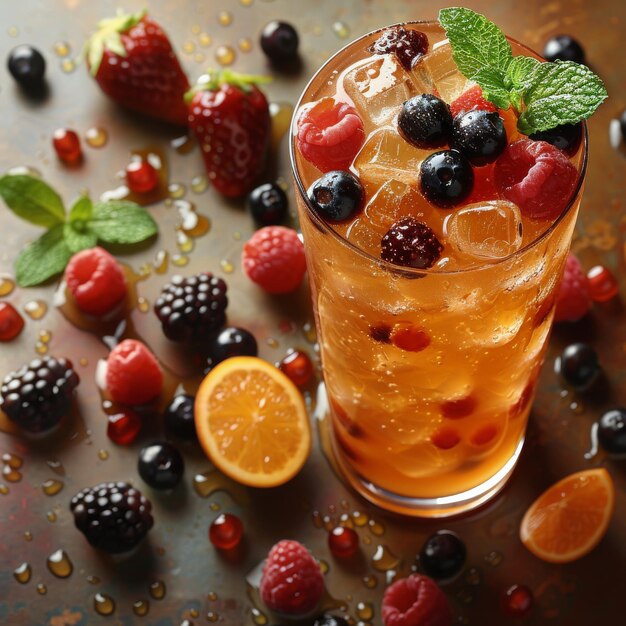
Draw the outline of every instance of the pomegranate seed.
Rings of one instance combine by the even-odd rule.
[[[67,163],[74,163],[80,160],[82,156],[82,151],[78,135],[74,131],[67,129],[57,129],[53,135],[53,146],[59,159]]]
[[[476,409],[476,401],[471,395],[460,399],[445,401],[441,406],[441,411],[444,417],[451,419],[460,419],[468,416]]]
[[[331,552],[334,556],[342,559],[352,557],[357,551],[359,544],[359,536],[353,529],[339,526],[330,531],[328,538],[328,545]]]
[[[430,337],[425,331],[414,327],[404,327],[400,326],[395,328],[392,332],[391,337],[391,342],[397,347],[403,350],[413,352],[418,352],[424,350],[430,343]]]
[[[16,338],[21,332],[24,326],[24,320],[17,310],[10,304],[3,301],[0,305],[0,341],[7,342]]]
[[[617,295],[619,288],[619,284],[613,273],[606,267],[600,265],[592,267],[587,274],[591,299],[597,302],[607,302]]]
[[[124,410],[126,411],[114,414],[108,416],[107,436],[115,443],[119,445],[129,445],[135,441],[141,429],[141,419],[137,414],[129,410]]]
[[[471,438],[471,442],[473,445],[480,446],[484,445],[490,442],[495,438],[498,433],[498,429],[494,424],[490,424],[480,428],[472,434]]]
[[[445,450],[455,447],[460,441],[460,437],[456,430],[448,427],[442,427],[431,436],[431,442],[438,448]]]
[[[523,585],[514,584],[503,593],[501,601],[502,610],[508,615],[512,617],[524,617],[530,612],[533,602],[533,595],[530,589]]]
[[[284,357],[279,366],[280,370],[297,386],[304,386],[309,382],[313,374],[313,366],[309,357],[306,353],[295,350]]]
[[[129,188],[132,192],[140,194],[152,192],[157,187],[159,180],[157,172],[153,166],[148,162],[144,160],[133,160],[126,168],[126,181]]]
[[[232,514],[226,513],[218,516],[211,524],[209,530],[209,538],[212,544],[217,548],[223,550],[229,550],[234,548],[240,543],[243,533],[243,525],[240,519],[236,516]]]

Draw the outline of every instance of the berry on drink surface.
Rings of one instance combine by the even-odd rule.
[[[57,155],[60,160],[70,164],[77,163],[82,157],[82,151],[79,138],[75,131],[62,128],[56,130],[53,135],[53,146]]]
[[[622,408],[616,408],[605,412],[598,422],[598,440],[603,449],[611,454],[622,455],[626,454],[626,409]]]
[[[465,562],[467,551],[464,543],[456,533],[446,530],[440,530],[427,539],[422,548],[419,555],[419,563],[424,572],[429,576],[435,579],[448,579],[458,574]]]
[[[397,26],[384,30],[380,37],[370,46],[369,50],[371,53],[379,55],[393,53],[398,61],[406,71],[410,71],[418,60],[428,52],[429,43],[426,33],[412,29],[408,29],[403,26]]]
[[[554,322],[569,321],[576,321],[582,318],[591,308],[591,299],[588,279],[583,270],[580,262],[574,254],[570,253],[567,258],[563,276],[559,285],[556,297],[556,305]]]
[[[211,524],[209,528],[209,539],[213,546],[221,550],[231,550],[239,545],[243,536],[243,524],[238,516],[232,514],[226,513],[218,516]]]
[[[288,202],[286,193],[280,186],[274,183],[268,183],[259,186],[252,190],[248,196],[247,203],[250,212],[255,221],[262,226],[276,225],[282,223],[287,216]]]
[[[45,60],[39,50],[27,44],[22,44],[12,49],[9,54],[7,65],[10,73],[15,80],[23,87],[27,89],[33,89],[40,86],[43,82],[46,66]]]
[[[402,105],[397,119],[399,132],[403,138],[413,145],[420,148],[432,148],[439,147],[447,143],[453,122],[449,107],[444,101],[431,94],[422,94],[411,98]]]
[[[299,38],[297,31],[291,24],[281,21],[271,21],[263,28],[260,39],[260,44],[263,51],[268,58],[274,63],[278,65],[283,65],[294,61],[298,54]]]
[[[151,163],[143,159],[132,161],[127,165],[125,175],[127,184],[131,192],[139,194],[144,194],[152,191],[159,185],[159,180],[157,172]]]
[[[561,34],[553,37],[548,40],[544,48],[543,55],[546,60],[552,62],[559,60],[562,61],[572,61],[581,64],[585,64],[585,56],[584,51],[579,42],[569,35]]]
[[[575,388],[576,390],[583,391],[591,387],[601,372],[597,352],[589,345],[585,343],[575,343],[567,346],[555,361],[555,372],[562,377],[565,382]]]
[[[587,273],[589,292],[591,299],[597,302],[606,302],[614,298],[619,293],[619,284],[614,274],[605,266],[598,265],[591,268]]]
[[[412,217],[407,217],[393,224],[381,240],[381,256],[383,260],[402,266],[424,269],[430,268],[436,262],[440,255],[443,247],[430,227]]]
[[[472,190],[474,179],[472,167],[468,159],[456,150],[444,150],[433,153],[423,161],[420,167],[420,189],[427,200],[439,207],[448,208],[459,204],[468,197]]]
[[[341,526],[337,526],[330,531],[328,535],[328,545],[331,552],[334,556],[343,559],[351,558],[357,552],[359,545],[359,535],[351,528]]]
[[[352,218],[360,211],[363,205],[365,194],[362,184],[352,173],[345,171],[332,171],[325,174],[317,180],[309,187],[307,194],[313,210],[324,220],[334,222],[341,222]]]
[[[482,90],[479,85],[475,85],[463,93],[450,104],[450,111],[453,118],[455,118],[459,115],[475,110],[482,110],[492,112],[496,111],[495,105],[484,98]]]
[[[24,326],[24,320],[20,313],[15,309],[13,305],[7,302],[0,302],[0,342],[6,342],[11,341],[20,335]]]
[[[483,166],[493,162],[503,152],[507,145],[507,137],[503,121],[498,113],[481,110],[473,110],[453,118],[450,142],[451,147],[459,151],[475,166]]]

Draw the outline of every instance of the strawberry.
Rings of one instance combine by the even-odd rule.
[[[166,34],[156,22],[143,11],[132,14],[118,13],[117,17],[101,20],[98,25],[98,29],[86,42],[84,52],[90,72],[104,93],[123,106],[149,116],[177,125],[187,125],[187,111],[183,96],[189,88],[188,79],[183,71]]]
[[[224,69],[201,76],[197,85],[186,94],[189,127],[193,130],[201,147],[208,176],[215,188],[225,196],[234,197],[243,195],[251,190],[264,165],[265,156],[270,136],[270,118],[267,100],[255,83],[266,82],[266,78],[237,74]]]

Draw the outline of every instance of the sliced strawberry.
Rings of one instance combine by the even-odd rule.
[[[364,142],[365,138],[363,123],[356,110],[348,104],[335,101],[331,96],[320,100],[311,107],[304,109],[299,116],[297,124],[297,144],[302,156],[323,172],[334,170],[344,170],[348,168]]]
[[[475,85],[463,93],[455,100],[450,105],[450,110],[453,117],[465,112],[473,110],[484,110],[492,112],[496,111],[495,105],[484,98],[482,90],[479,85]]]

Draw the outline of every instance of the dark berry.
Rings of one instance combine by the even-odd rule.
[[[492,162],[503,152],[507,144],[507,137],[502,117],[496,112],[491,112],[477,109],[463,114],[455,118],[453,123],[450,143],[451,147],[459,151],[475,166],[482,166]]]
[[[227,286],[224,281],[207,272],[186,278],[179,276],[174,276],[171,282],[163,287],[161,294],[154,304],[155,312],[161,323],[165,336],[174,341],[182,341],[203,339],[221,328],[225,322],[225,312],[228,302],[226,294]]]
[[[281,361],[279,367],[282,372],[286,374],[289,379],[296,385],[300,387],[305,386],[310,380],[313,375],[313,365],[308,355],[304,352],[294,350],[285,356]]]
[[[60,160],[70,164],[74,164],[81,160],[82,156],[82,151],[79,138],[75,131],[62,128],[56,130],[53,135],[53,146],[57,155]]]
[[[110,553],[123,553],[131,550],[139,544],[153,525],[152,508],[150,501],[142,495],[139,490],[124,482],[100,484],[91,488],[85,488],[72,498],[70,505],[76,527],[82,532],[92,546]]]
[[[577,152],[581,142],[583,133],[582,123],[574,124],[564,124],[545,131],[535,133],[529,136],[532,140],[544,141],[565,152],[567,155],[572,156]]]
[[[36,433],[51,429],[67,414],[70,408],[75,389],[79,383],[79,378],[68,359],[46,356],[39,359],[35,359],[15,372],[11,373],[5,377],[0,388],[1,396],[0,407],[12,421],[26,431]]]
[[[579,43],[569,35],[558,35],[548,40],[544,48],[543,55],[546,60],[552,62],[557,60],[566,61],[571,61],[582,64],[585,63],[585,55],[583,49]]]
[[[420,185],[422,193],[429,201],[438,206],[446,208],[459,204],[472,192],[474,177],[471,165],[467,158],[455,150],[444,150],[432,154],[423,161],[420,168]]]
[[[338,222],[352,218],[361,209],[364,198],[364,190],[359,180],[352,173],[345,171],[332,171],[325,174],[312,184],[307,193],[313,209],[317,213],[323,218],[329,221]]]
[[[423,571],[429,576],[436,579],[448,579],[454,576],[460,571],[464,564],[466,559],[466,546],[456,533],[446,530],[441,530],[434,534],[426,541],[421,550],[419,556],[420,565]]]
[[[596,351],[590,345],[583,343],[575,343],[567,346],[559,357],[555,361],[555,372],[562,377],[565,382],[575,388],[576,390],[583,391],[589,388],[600,374],[600,367]]]
[[[369,49],[370,52],[376,54],[384,54],[393,53],[405,70],[410,71],[415,64],[428,50],[429,43],[426,34],[420,31],[411,29],[407,29],[402,26],[398,26],[393,28],[384,30],[380,37],[375,41]]]
[[[134,160],[126,166],[126,180],[128,187],[133,193],[142,194],[148,193],[154,190],[159,185],[159,178],[156,170],[151,163],[142,159],[140,160]]]
[[[8,67],[9,71],[15,80],[25,88],[30,89],[41,85],[44,77],[46,66],[45,60],[41,53],[35,48],[29,45],[24,44],[16,47],[9,53],[8,62]]]
[[[281,224],[287,216],[288,202],[285,191],[279,186],[273,183],[268,183],[256,187],[249,195],[247,201],[249,210],[254,220],[260,225],[265,226]]]
[[[184,394],[180,394],[175,396],[165,411],[164,416],[165,425],[167,429],[176,435],[186,439],[194,439],[196,435],[194,416],[194,407],[195,397]]]
[[[523,585],[514,584],[503,592],[501,600],[501,606],[504,613],[512,617],[525,617],[530,611],[533,604],[533,595],[530,589]]]
[[[293,26],[288,23],[280,21],[272,21],[264,27],[261,34],[260,43],[262,50],[271,61],[278,64],[286,64],[292,62],[297,54],[299,42],[299,37],[297,32]]]
[[[398,115],[398,126],[400,134],[410,143],[420,148],[432,148],[442,146],[448,142],[448,136],[452,127],[452,118],[448,104],[431,94],[422,94],[407,100],[403,105]]]
[[[349,622],[345,618],[325,613],[315,619],[312,626],[348,626]]]
[[[216,548],[223,550],[229,550],[235,548],[241,541],[243,534],[243,525],[240,519],[235,515],[227,513],[218,516],[211,524],[209,528],[209,539]]]
[[[145,447],[139,452],[138,468],[138,472],[143,480],[154,489],[165,490],[175,488],[181,480],[184,472],[184,461],[178,449],[171,444],[166,442],[158,442]]]
[[[24,325],[24,320],[18,311],[10,303],[4,302],[0,302],[0,342],[6,342],[11,341],[17,337],[22,332]]]
[[[381,257],[386,261],[399,265],[423,269],[429,268],[438,260],[443,247],[430,227],[412,217],[407,217],[393,224],[381,240]]]
[[[328,533],[328,545],[330,550],[333,555],[339,558],[350,558],[357,552],[359,545],[359,536],[353,529],[341,526],[337,526]]]
[[[598,423],[598,439],[601,446],[608,452],[614,454],[626,454],[626,409],[622,408],[617,408],[605,412],[601,417]]]
[[[209,369],[228,358],[236,356],[257,356],[258,352],[258,347],[255,337],[248,330],[237,327],[228,327],[223,330],[209,342],[209,346],[208,369]]]
[[[141,418],[135,412],[125,408],[123,412],[108,415],[107,435],[112,441],[118,445],[130,445],[135,441],[141,429]]]

